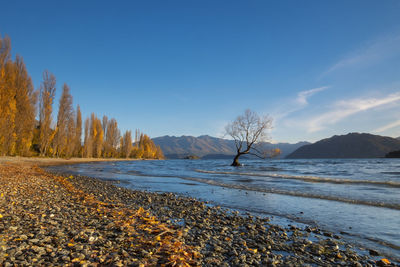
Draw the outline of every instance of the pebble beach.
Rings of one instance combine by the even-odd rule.
[[[0,266],[101,266],[105,265],[114,266],[339,266],[399,266],[375,250],[361,250],[341,240],[340,234],[325,232],[317,228],[292,225],[282,226],[272,224],[268,217],[257,217],[250,214],[243,214],[199,201],[193,198],[180,196],[170,193],[154,193],[131,190],[118,186],[118,182],[103,180],[82,176],[62,175],[47,172],[41,167],[50,164],[74,163],[74,161],[46,161],[2,159],[0,165]]]

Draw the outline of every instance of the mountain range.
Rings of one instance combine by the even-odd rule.
[[[287,156],[287,158],[294,158],[292,159],[301,158],[379,158],[384,157],[387,153],[400,149],[400,139],[364,133],[350,133],[346,135],[336,135],[330,138],[323,139],[315,143],[303,146]]]
[[[231,140],[213,137],[207,135],[203,135],[198,137],[190,136],[182,136],[178,137],[174,136],[165,136],[154,138],[152,139],[155,144],[160,146],[163,152],[167,158],[184,158],[190,156],[195,156],[206,159],[217,158],[231,158],[236,152],[234,141]],[[262,145],[269,149],[278,148],[282,151],[280,157],[284,157],[303,145],[310,144],[307,142],[300,142],[295,144],[283,143],[272,144],[267,142]]]
[[[394,138],[364,133],[350,133],[346,135],[336,135],[319,141],[312,144],[308,142],[299,142],[295,144],[285,143],[279,143],[275,144],[269,143],[263,143],[264,147],[271,149],[275,148],[279,148],[281,152],[280,158],[371,158],[376,158],[385,157],[386,154],[392,151],[400,150],[400,137]],[[153,142],[161,147],[166,157],[171,159],[176,158],[199,157],[204,159],[227,158],[231,158],[235,153],[235,145],[233,140],[218,138],[205,135],[197,137],[191,136],[165,136],[153,138]]]

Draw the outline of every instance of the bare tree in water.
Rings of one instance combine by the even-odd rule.
[[[275,149],[271,150],[262,148],[262,142],[265,142],[269,140],[267,133],[268,130],[272,129],[272,118],[268,116],[260,117],[258,114],[248,109],[243,113],[245,114],[239,116],[232,122],[228,124],[225,128],[226,134],[230,136],[234,139],[237,153],[233,160],[232,166],[241,166],[238,160],[240,156],[247,154],[256,156],[260,158],[264,158],[276,156],[280,153],[280,149]]]

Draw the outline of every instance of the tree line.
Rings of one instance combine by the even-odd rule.
[[[74,110],[72,94],[68,85],[64,84],[62,88],[62,94],[59,100],[59,107],[56,120],[53,119],[53,107],[55,99],[56,85],[56,77],[46,69],[43,74],[43,79],[39,87],[36,91],[22,58],[18,54],[13,61],[11,55],[11,45],[10,38],[0,36],[0,156],[32,156],[39,155],[45,157],[61,157],[68,158],[72,157],[117,158],[160,159],[164,158],[161,148],[155,145],[147,135],[136,129],[134,141],[130,130],[122,134],[118,127],[116,119],[104,116],[100,119],[93,113],[83,123],[81,111],[79,104]]]

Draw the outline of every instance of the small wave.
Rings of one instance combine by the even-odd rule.
[[[253,181],[253,179],[246,178],[248,179],[244,178],[246,179],[239,179],[237,180],[238,182],[249,183]]]
[[[261,171],[283,171],[283,169],[275,167],[259,167],[258,169]]]
[[[243,190],[256,192],[269,193],[299,197],[319,199],[325,200],[342,202],[352,204],[366,205],[368,206],[383,207],[393,209],[400,210],[400,204],[393,203],[375,202],[363,200],[358,200],[340,197],[338,196],[332,196],[312,194],[305,192],[283,190],[272,188],[264,188],[254,187],[248,186],[244,184],[228,184],[220,182],[215,180],[195,177],[174,175],[162,175],[156,174],[152,175],[144,174],[136,174],[136,176],[152,177],[167,178],[177,178],[185,180],[193,181],[214,186]],[[209,173],[209,171],[196,170],[202,172]],[[219,173],[226,174],[226,172],[216,172]]]
[[[375,202],[364,200],[358,200],[346,198],[335,196],[322,195],[306,193],[307,192],[290,191],[271,188],[259,188],[251,187],[241,184],[228,184],[224,183],[214,180],[201,178],[187,177],[179,177],[177,178],[194,181],[211,185],[229,188],[242,190],[277,194],[293,196],[297,197],[312,198],[333,201],[342,202],[352,204],[365,205],[369,206],[382,207],[393,209],[400,210],[400,204],[393,203]]]
[[[400,172],[380,172],[383,174],[396,175],[400,175]]]
[[[287,179],[300,180],[308,182],[328,183],[341,184],[370,184],[383,186],[396,187],[400,187],[400,183],[393,181],[384,181],[362,180],[338,179],[331,178],[327,178],[315,176],[297,176],[271,173],[271,174],[246,173],[234,172],[210,171],[204,170],[194,170],[199,173],[218,174],[233,175],[244,176],[267,177]]]

